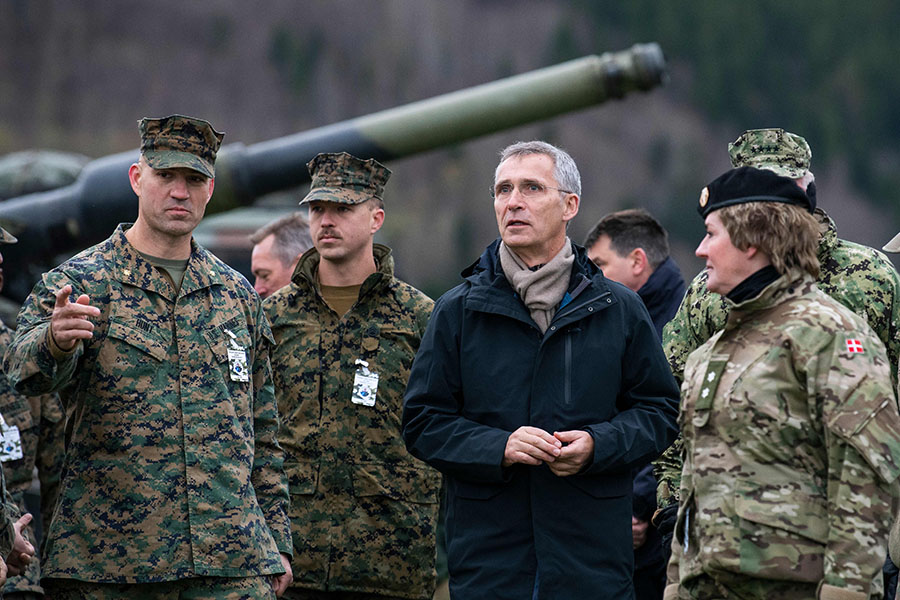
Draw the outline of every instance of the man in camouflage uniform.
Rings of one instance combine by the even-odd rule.
[[[433,301],[411,286],[395,278],[390,248],[372,242],[384,219],[382,190],[391,172],[375,160],[361,160],[346,153],[317,155],[308,165],[312,178],[311,189],[300,205],[308,205],[313,247],[302,256],[289,285],[273,293],[264,304],[277,343],[271,354],[276,393],[283,426],[278,438],[286,454],[285,468],[289,479],[296,579],[286,598],[431,599],[435,585],[435,535],[441,475],[408,454],[400,434],[403,395],[411,366],[432,309]]]
[[[727,296],[730,312],[724,328],[690,355],[685,368],[680,421],[685,449],[679,508],[665,598],[701,598],[861,600],[880,598],[882,565],[889,524],[884,514],[890,514],[898,492],[897,479],[900,474],[900,416],[896,411],[890,364],[880,341],[864,320],[816,288],[815,223],[801,207],[813,212],[808,197],[787,178],[747,166],[725,173],[702,191],[699,212],[706,218],[707,234],[696,253],[710,264],[709,287]],[[760,211],[760,202],[775,203]]]
[[[222,138],[207,121],[175,115],[166,118],[140,120],[141,157],[128,171],[130,183],[139,200],[136,223],[120,225],[110,238],[43,275],[22,308],[14,340],[5,354],[4,370],[18,391],[30,394],[58,391],[69,416],[61,492],[47,535],[42,581],[53,598],[139,598],[184,593],[193,598],[271,597],[290,583],[288,499],[282,452],[276,441],[278,418],[267,351],[273,340],[258,297],[245,279],[193,241],[192,235],[213,192],[214,160]]]
[[[13,589],[29,589],[28,584],[37,589],[31,590],[41,592],[38,582],[38,561],[32,559],[35,550],[28,538],[33,539],[33,533],[29,535],[32,516],[24,510],[24,498],[13,498],[7,485],[7,479],[4,475],[5,468],[0,470],[0,586],[7,582],[7,575],[18,576],[25,570],[25,575],[16,578],[19,584]],[[23,444],[19,426],[25,419],[20,419],[18,413],[24,403],[24,410],[28,411],[28,401],[10,389],[5,377],[0,377],[0,453],[0,462],[21,460]],[[5,349],[11,336],[10,330],[0,320],[0,349]],[[0,226],[0,244],[16,243],[17,239]],[[0,268],[0,289],[2,289],[3,275]],[[31,471],[28,470],[28,482],[31,483]],[[22,517],[17,517],[21,511],[25,513]]]
[[[7,488],[16,507],[23,514],[27,513],[25,495],[32,483],[34,467],[38,467],[41,501],[41,522],[45,528],[49,523],[57,492],[63,452],[64,417],[58,397],[54,394],[26,397],[16,392],[5,377],[0,377],[0,431],[4,442],[0,448],[0,461]],[[43,590],[40,585],[39,561],[35,560],[30,562],[20,575],[9,578],[2,590],[3,598],[21,600],[43,597]],[[0,356],[6,350],[14,333],[0,320]],[[16,239],[0,227],[0,243],[13,243]],[[34,544],[34,531],[31,522],[25,530],[29,542]],[[2,269],[0,271],[0,291],[3,283]]]
[[[815,216],[821,226],[818,253],[820,271],[817,283],[821,290],[863,318],[875,332],[885,347],[895,376],[900,347],[900,277],[886,256],[877,250],[838,238],[834,223],[822,208],[816,208]],[[722,296],[706,290],[707,273],[703,271],[694,278],[675,316],[664,329],[664,348],[673,372],[680,383],[688,355],[725,326],[729,308]],[[794,180],[815,198],[814,179],[810,170],[811,151],[804,138],[780,129],[747,130],[728,147],[733,167],[750,166],[771,171]],[[659,483],[657,499],[659,510],[653,521],[671,536],[677,504],[682,465],[682,444],[680,436],[656,463],[656,472]]]

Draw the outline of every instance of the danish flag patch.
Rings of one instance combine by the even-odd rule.
[[[846,347],[848,353],[864,353],[864,348],[860,340],[856,339],[846,339]]]

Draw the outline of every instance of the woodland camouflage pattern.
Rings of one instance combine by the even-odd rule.
[[[359,204],[372,198],[376,198],[383,201],[383,189],[391,174],[389,169],[374,159],[363,160],[344,152],[339,153],[321,153],[307,164],[311,179],[310,191],[300,203],[301,205],[314,201],[321,201],[345,204]]]
[[[181,167],[195,170],[210,178],[214,177],[216,155],[225,134],[214,131],[209,121],[178,115],[172,116],[157,119],[145,118],[138,121],[141,138],[141,153],[149,166],[155,169],[161,169]]]
[[[165,581],[197,576],[249,577],[283,572],[279,552],[291,553],[286,479],[282,470],[283,455],[276,441],[278,419],[267,352],[272,340],[258,297],[245,279],[194,242],[178,297],[167,279],[132,248],[121,224],[110,238],[45,274],[22,308],[15,337],[4,358],[4,370],[19,392],[30,394],[58,391],[69,416],[68,440],[59,501],[48,535],[43,576],[99,582],[134,583]],[[102,313],[95,320],[94,337],[57,362],[48,342],[49,318],[55,303],[54,293],[68,283],[73,286],[73,297],[86,293]],[[247,352],[250,382],[232,381],[229,375],[229,330]]]
[[[63,437],[64,417],[58,397],[54,394],[26,397],[15,391],[5,377],[0,377],[0,412],[8,425],[17,427],[20,433],[23,454],[23,458],[2,463],[7,488],[20,513],[28,512],[25,503],[25,493],[32,483],[34,467],[38,467],[41,495],[41,518],[45,528],[49,524],[52,508],[55,503],[64,451]],[[40,561],[35,558],[21,575],[9,577],[2,589],[4,595],[19,592],[43,593],[40,583]],[[0,357],[12,341],[13,332],[0,321]],[[25,529],[26,538],[35,545],[33,523]]]
[[[431,599],[435,586],[435,539],[440,483],[440,473],[409,455],[401,436],[402,403],[409,372],[433,306],[432,299],[393,277],[393,260],[387,247],[375,243],[374,248],[378,271],[363,282],[357,302],[342,319],[321,299],[316,282],[319,253],[313,248],[302,256],[291,284],[270,296],[264,304],[276,341],[272,361],[278,407],[284,423],[278,438],[286,454],[285,470],[289,476],[294,549],[294,586],[308,589],[372,593],[401,598]],[[367,361],[369,370],[379,375],[375,404],[371,407],[350,402],[358,358]]]
[[[809,169],[811,160],[811,150],[804,138],[777,128],[750,130],[746,131],[733,142],[727,146],[733,167],[747,166],[770,170],[781,176],[796,179],[806,174]]]
[[[685,370],[680,421],[685,443],[685,462],[679,511],[668,574],[667,598],[674,597],[675,585],[701,575],[740,574],[750,578],[810,584],[804,594],[784,598],[843,598],[848,600],[881,597],[881,571],[900,466],[900,417],[896,409],[889,365],[882,345],[863,320],[818,290],[811,276],[793,273],[776,280],[755,298],[732,307],[726,326],[689,357]],[[831,595],[816,596],[816,586],[822,581]],[[852,341],[860,341],[862,352],[853,352]]]
[[[896,370],[900,356],[900,277],[888,258],[877,250],[838,238],[834,223],[823,210],[817,208],[815,214],[820,226],[821,234],[817,255],[820,262],[818,288],[864,319],[877,335],[886,348],[896,384]],[[704,270],[694,278],[675,316],[664,328],[664,349],[676,379],[681,382],[686,360],[691,353],[725,325],[729,310],[726,300],[718,294],[708,292],[706,285],[707,274]],[[658,506],[663,507],[678,501],[677,493],[682,466],[681,453],[681,437],[655,462],[658,481]]]

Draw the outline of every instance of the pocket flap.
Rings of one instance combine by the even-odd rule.
[[[395,499],[418,503],[437,503],[441,484],[441,477],[439,472],[427,466],[420,467],[409,465],[392,465],[381,463],[365,463],[357,465],[353,468],[353,483],[356,496],[367,496],[382,495]]]
[[[157,360],[162,361],[166,359],[168,355],[168,342],[154,337],[141,329],[136,328],[119,321],[110,321],[107,333],[108,337],[114,338],[126,343],[148,354]]]
[[[829,523],[825,498],[802,480],[793,482],[760,484],[752,482],[743,482],[735,491],[735,513],[745,520],[792,532],[823,544],[827,542]]]
[[[307,462],[285,461],[284,466],[284,470],[288,480],[290,494],[308,495],[315,493],[317,487],[318,471],[318,465],[315,463]]]

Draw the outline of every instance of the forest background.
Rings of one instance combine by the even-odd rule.
[[[0,154],[35,148],[63,150],[94,158],[138,148],[137,119],[179,113],[204,117],[226,133],[226,143],[252,144],[588,55],[625,49],[636,43],[658,41],[666,55],[670,80],[664,87],[560,117],[389,163],[394,174],[386,189],[387,220],[378,240],[393,247],[399,275],[435,297],[459,281],[458,274],[498,235],[488,191],[500,148],[518,139],[545,139],[570,151],[584,178],[582,208],[569,234],[579,244],[593,223],[609,211],[638,206],[651,210],[671,233],[673,253],[688,279],[703,266],[692,254],[704,231],[694,207],[701,187],[729,168],[727,144],[748,128],[781,127],[806,137],[812,147],[819,202],[837,222],[839,236],[879,248],[900,229],[900,77],[896,68],[900,35],[900,3],[884,0],[850,3],[833,0],[736,2],[723,0],[595,2],[584,0],[329,0],[204,1],[0,0]],[[263,200],[273,216],[296,205],[306,188]]]

